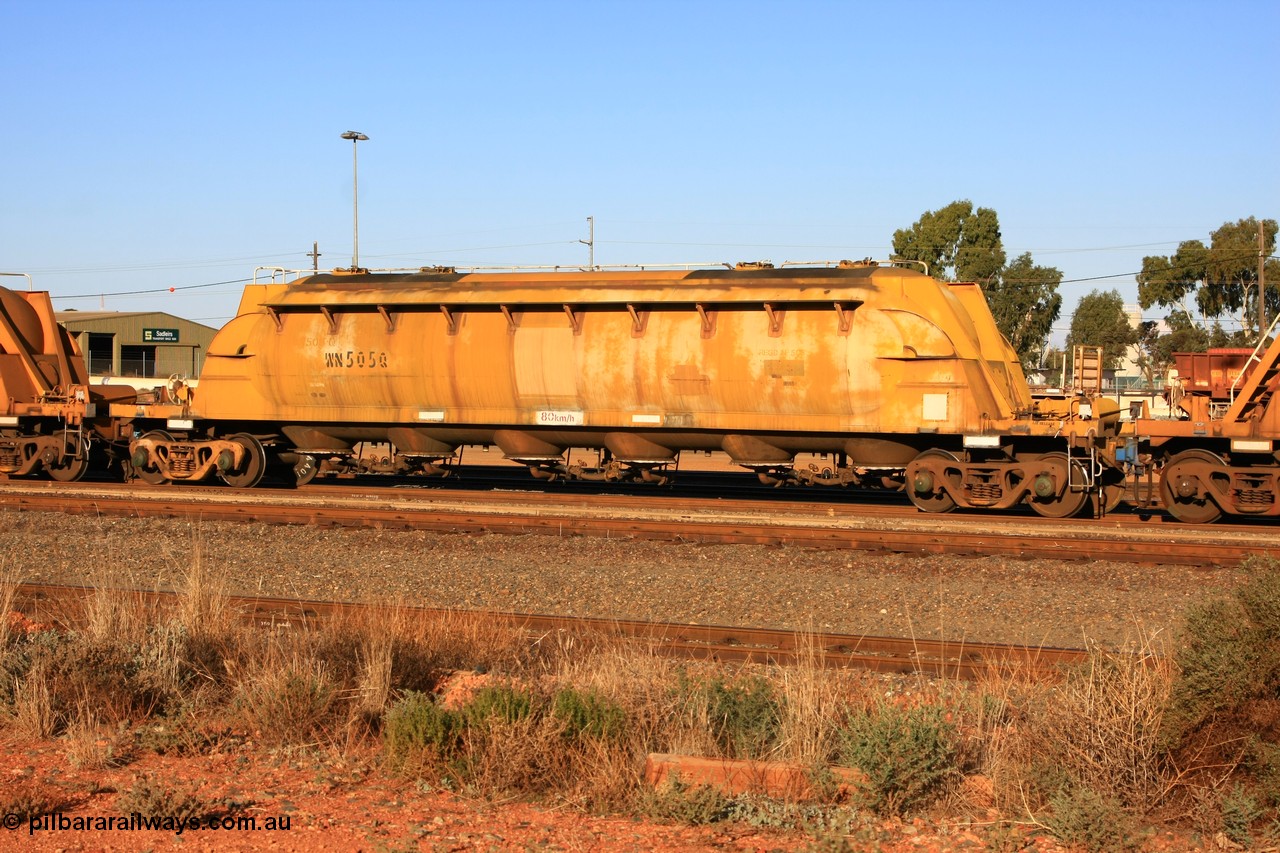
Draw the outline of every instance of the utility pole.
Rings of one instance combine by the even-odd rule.
[[[589,250],[589,259],[588,270],[595,270],[594,259],[594,217],[590,216],[586,218],[589,225],[589,236],[588,240],[578,240],[578,242],[588,246]]]
[[[1264,237],[1264,227],[1263,220],[1259,219],[1258,224],[1258,274],[1259,296],[1259,335],[1260,341],[1267,331],[1266,317],[1265,294],[1265,260]]]
[[[318,271],[318,258],[322,255],[318,251],[318,240],[313,243],[313,249],[311,253],[307,253],[308,256],[312,258],[313,264],[313,271]]]

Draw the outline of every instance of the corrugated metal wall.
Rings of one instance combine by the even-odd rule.
[[[59,312],[57,316],[59,322],[76,340],[88,362],[90,351],[90,335],[111,335],[111,354],[109,367],[106,363],[105,341],[101,345],[103,358],[91,360],[90,372],[95,375],[111,375],[131,378],[148,377],[163,379],[173,374],[181,374],[191,378],[198,377],[210,344],[218,330],[162,312]]]

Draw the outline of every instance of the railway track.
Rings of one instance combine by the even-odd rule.
[[[909,506],[859,506],[800,498],[718,499],[583,492],[478,491],[375,487],[349,484],[280,491],[197,487],[162,488],[90,483],[66,484],[31,481],[0,483],[0,510],[83,513],[137,517],[176,517],[206,520],[402,529],[647,539],[705,543],[763,544],[908,553],[1120,561],[1203,566],[1233,566],[1252,554],[1280,557],[1280,534],[1272,524],[1194,526],[1163,523],[1158,513],[1116,513],[1104,519],[1052,520],[1029,515],[993,517],[981,514],[925,515]]]
[[[401,615],[417,620],[476,619],[488,628],[521,631],[537,642],[556,634],[642,642],[660,654],[692,659],[786,665],[809,663],[826,667],[858,668],[877,672],[969,679],[1000,674],[1042,678],[1063,666],[1081,663],[1088,658],[1083,650],[732,627],[570,617],[490,611],[465,611],[418,607],[397,607]],[[269,629],[322,627],[340,618],[388,616],[388,606],[227,595],[228,604],[249,624]],[[34,622],[72,628],[83,623],[86,603],[103,589],[80,586],[17,584],[12,607]],[[129,597],[147,611],[159,614],[179,603],[179,593],[151,590],[109,590]]]

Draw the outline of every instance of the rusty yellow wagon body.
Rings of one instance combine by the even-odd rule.
[[[1118,422],[1115,403],[1086,399],[1032,400],[1016,356],[997,330],[978,285],[945,283],[899,266],[846,262],[812,267],[495,273],[334,271],[284,283],[248,286],[237,316],[221,330],[209,350],[198,388],[167,406],[115,406],[111,412],[134,426],[131,454],[138,476],[159,481],[218,477],[251,486],[275,459],[293,466],[300,481],[314,475],[318,460],[341,458],[363,442],[388,441],[411,468],[438,471],[462,445],[490,444],[542,476],[663,479],[683,451],[720,450],[767,481],[902,486],[920,507],[937,511],[963,506],[1004,508],[1026,500],[1044,514],[1065,515],[1113,498],[1120,473],[1107,451]],[[829,454],[833,463],[816,472],[794,464],[800,453]],[[569,465],[569,448],[597,449],[598,466]]]
[[[26,476],[42,473],[61,481],[79,480],[89,469],[90,439],[98,429],[105,440],[116,438],[105,416],[108,403],[132,399],[132,389],[91,389],[82,355],[66,331],[57,324],[49,293],[41,291],[18,292],[0,287],[0,476]]]

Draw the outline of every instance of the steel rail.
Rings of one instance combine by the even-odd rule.
[[[393,616],[410,617],[416,622],[462,618],[528,634],[534,643],[556,634],[647,642],[654,653],[682,658],[781,665],[809,664],[829,668],[854,668],[882,672],[972,679],[998,673],[1043,678],[1065,666],[1085,662],[1089,654],[1083,650],[935,640],[836,634],[756,628],[586,618],[496,611],[485,611],[228,595],[225,600],[244,622],[268,629],[322,627],[342,618],[363,619],[366,624],[385,624]],[[85,622],[85,610],[92,596],[106,594],[125,596],[149,612],[160,613],[177,605],[183,594],[169,591],[35,584],[16,584],[12,607],[34,622],[73,628]]]

